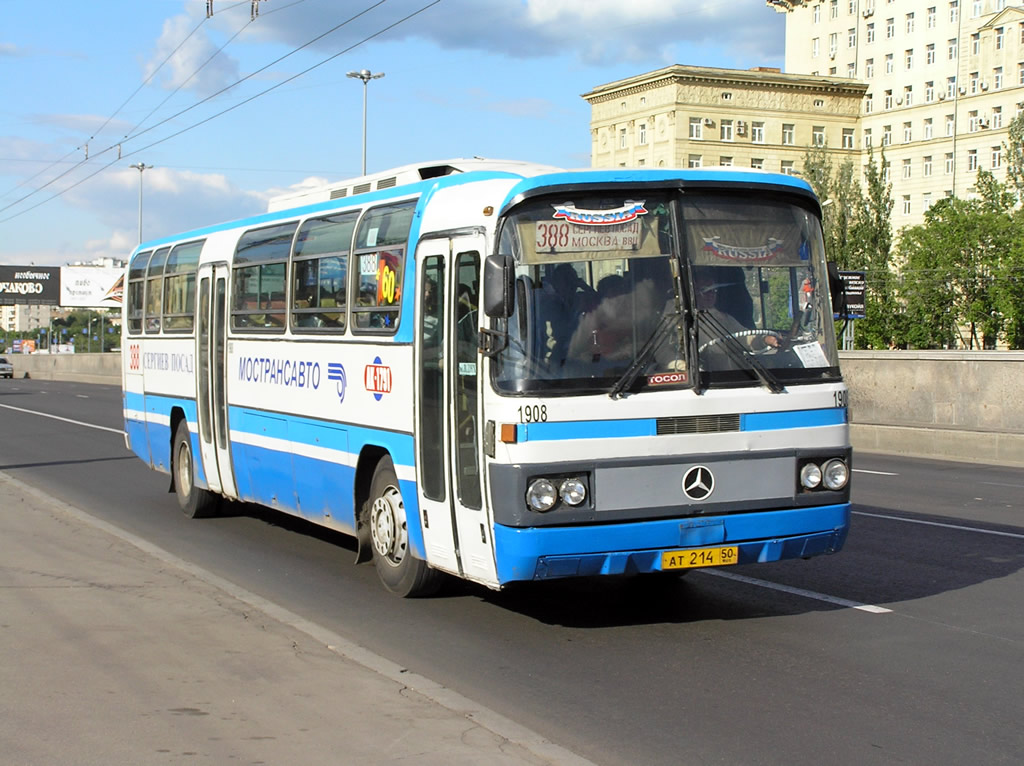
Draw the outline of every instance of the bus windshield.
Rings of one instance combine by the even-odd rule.
[[[500,392],[529,394],[620,393],[647,388],[764,385],[779,391],[786,385],[839,379],[838,363],[820,222],[810,209],[784,199],[743,192],[654,192],[648,189],[632,193],[589,194],[530,201],[515,209],[503,222],[498,251],[512,255],[516,262],[515,303],[512,315],[495,329],[507,333],[508,343],[495,358],[493,383]]]

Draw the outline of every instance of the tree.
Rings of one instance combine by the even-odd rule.
[[[891,216],[893,205],[891,186],[886,179],[884,149],[876,163],[873,150],[869,149],[868,162],[864,169],[865,188],[860,198],[860,205],[851,228],[851,249],[855,254],[855,267],[866,272],[866,316],[855,325],[855,343],[858,348],[888,348],[894,341],[899,342],[902,338],[902,317],[895,290],[896,277],[892,267],[892,245]]]

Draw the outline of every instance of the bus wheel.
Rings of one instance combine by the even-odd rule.
[[[432,569],[422,560],[414,557],[409,547],[408,520],[391,457],[383,457],[377,466],[372,480],[370,495],[366,508],[366,522],[369,526],[372,545],[372,558],[379,577],[388,590],[403,598],[428,595],[436,591],[440,584],[441,573]]]
[[[172,473],[175,491],[179,505],[185,514],[191,518],[203,518],[215,515],[219,498],[212,492],[196,487],[194,483],[195,464],[187,421],[183,419],[178,424],[174,437]]]

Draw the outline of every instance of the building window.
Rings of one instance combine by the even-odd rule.
[[[991,113],[991,125],[994,130],[1002,127],[1002,107],[993,107]]]
[[[971,55],[976,56],[980,54],[980,33],[975,33],[971,35]]]
[[[954,170],[954,156],[952,152],[945,153],[944,174],[951,175]]]
[[[930,177],[932,174],[932,156],[929,155],[922,158],[922,175],[925,177]]]
[[[751,161],[750,167],[754,169],[764,169],[764,158],[752,158]]]
[[[829,36],[829,55],[834,58],[837,52],[838,44],[837,40],[838,38],[838,33],[831,33]]]
[[[866,94],[865,99],[864,108],[865,114],[871,114],[873,111],[873,101],[872,94]]]
[[[886,39],[892,39],[895,34],[895,18],[889,18],[886,22]]]
[[[820,21],[820,5],[814,5],[813,8],[813,23],[817,25]]]
[[[643,158],[641,158],[637,160],[637,164],[640,168],[646,165],[646,160]]]
[[[830,19],[838,19],[838,0],[830,0]]]
[[[782,160],[781,163],[781,172],[787,175],[794,175],[795,173],[794,161],[790,160]]]
[[[856,75],[856,67],[855,63],[851,62],[847,66],[847,77],[850,79],[854,79]]]
[[[971,133],[978,131],[978,110],[973,110],[968,113],[968,131]]]
[[[950,0],[949,5],[949,21],[952,23],[957,23],[959,16],[959,7],[958,0]]]
[[[887,110],[892,109],[894,104],[892,90],[890,89],[885,91],[884,98],[884,108]]]
[[[819,147],[823,147],[825,144],[825,131],[824,126],[814,126],[812,129],[812,145]]]
[[[875,27],[874,23],[868,23],[866,27],[866,43],[869,44],[873,43],[875,40]],[[1024,38],[1024,25],[1022,25],[1022,38]]]
[[[698,117],[689,117],[689,139],[700,140],[702,139],[702,120]]]
[[[909,70],[913,68],[913,64],[914,54],[913,49],[906,49],[905,52],[905,69]]]
[[[904,122],[903,125],[903,142],[908,143],[912,141],[912,126],[911,122]]]
[[[869,127],[864,130],[864,147],[869,149],[872,145],[872,131]]]
[[[995,67],[993,70],[993,89],[1001,89],[1003,86],[1003,67]]]
[[[978,168],[978,153],[976,149],[968,150],[967,167],[968,172],[975,172]]]
[[[646,123],[640,123],[638,126],[638,145],[647,145],[647,127]]]
[[[980,16],[982,12],[982,0],[973,0],[972,9],[972,18],[976,18]]]
[[[929,140],[933,138],[933,118],[927,118],[923,121],[924,129],[924,139]]]
[[[867,79],[874,78],[874,62],[873,57],[865,60],[865,75]]]
[[[627,148],[627,132],[625,128],[621,128],[619,138],[620,138],[619,143],[620,148]]]
[[[720,139],[723,141],[734,141],[733,121],[724,119],[720,121]]]
[[[733,167],[733,157],[729,156],[721,156],[720,159],[719,165],[725,167]]]
[[[882,165],[882,175],[883,183],[889,184],[891,180],[891,162],[886,161]]]
[[[948,60],[954,60],[957,58],[958,48],[958,42],[956,38],[952,38],[947,41],[948,53]]]
[[[905,25],[906,33],[910,34],[914,32],[914,23],[915,13],[906,13]]]
[[[922,211],[927,212],[930,208],[932,204],[932,196],[931,192],[927,192],[923,194],[922,203]]]
[[[926,64],[930,65],[935,63],[935,47],[934,43],[926,45]]]
[[[1024,62],[1018,63],[1018,85],[1024,85]]]
[[[812,38],[812,58],[816,58],[819,56],[820,44],[820,38]]]
[[[700,155],[690,154],[688,157],[688,168],[698,168],[702,167],[702,156]]]
[[[795,145],[795,129],[794,124],[782,124],[782,145]]]
[[[992,146],[991,164],[991,168],[996,169],[1002,166],[1002,146]]]
[[[902,161],[902,178],[906,180],[911,178],[911,159],[907,158]]]
[[[754,143],[764,143],[764,122],[751,122],[751,141]]]
[[[856,29],[851,27],[848,31],[848,48],[856,48]]]
[[[948,114],[950,115],[946,115],[945,122],[945,133],[946,137],[950,137],[954,135],[955,123],[954,115]]]
[[[882,146],[889,146],[891,143],[892,135],[891,126],[885,125],[887,126],[883,126],[882,142]]]
[[[932,6],[927,9],[927,27],[930,29],[934,29],[936,25],[936,7]]]
[[[930,103],[934,102],[935,98],[935,90],[933,81],[928,81],[925,85],[925,102]]]
[[[855,140],[854,129],[850,128],[844,128],[842,131],[842,149],[853,149]]]
[[[903,195],[902,200],[902,212],[904,216],[910,215],[911,211],[911,199],[910,195]]]
[[[969,76],[969,91],[971,94],[975,94],[978,92],[979,84],[979,72],[971,72]]]
[[[956,97],[956,77],[947,77],[946,96],[947,98],[952,99]]]
[[[905,106],[913,106],[913,93],[912,86],[909,85],[904,87],[904,92],[903,97]]]
[[[885,59],[885,74],[892,74],[894,70],[894,59],[893,54],[886,54]]]
[[[994,45],[996,50],[1001,50],[1004,48],[1005,36],[1005,31],[1003,27],[999,27],[995,29],[994,38]]]
[[[848,15],[856,15],[857,9],[857,0],[848,0]]]

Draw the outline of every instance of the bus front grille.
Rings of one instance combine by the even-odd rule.
[[[657,435],[665,435],[711,433],[735,431],[739,431],[739,414],[722,414],[716,415],[686,416],[666,418],[658,418],[656,422]]]

